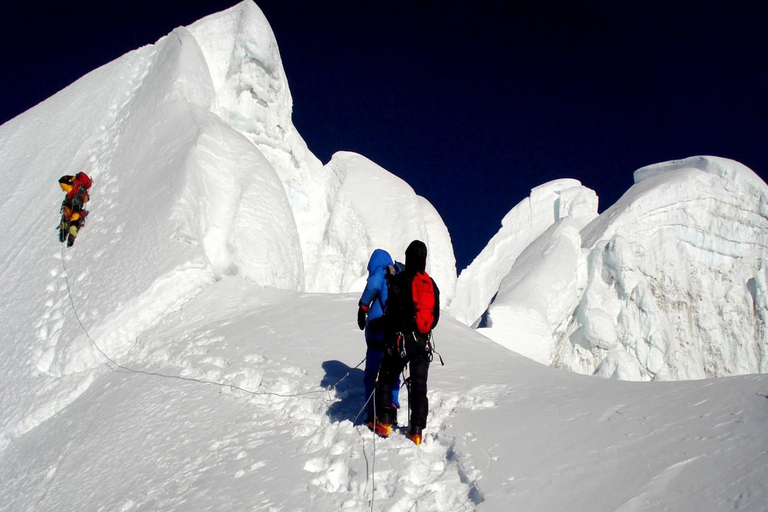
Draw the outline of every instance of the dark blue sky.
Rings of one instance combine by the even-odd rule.
[[[566,1],[258,0],[276,35],[294,99],[294,122],[313,152],[325,163],[336,150],[349,150],[363,154],[407,181],[439,210],[452,235],[459,271],[467,265],[498,229],[501,218],[535,186],[563,176],[575,178],[599,193],[602,212],[632,185],[632,171],[644,165],[702,153],[737,159],[767,179],[768,157],[764,149],[768,111],[768,31],[764,27],[768,12],[763,1]],[[233,5],[234,1],[165,0],[32,2],[0,7],[2,62],[0,77],[0,124],[28,109],[91,70],[135,48],[152,43],[176,27]]]

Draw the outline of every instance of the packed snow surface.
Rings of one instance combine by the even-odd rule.
[[[10,227],[0,248],[0,275],[3,279],[0,357],[0,508],[5,511],[161,510],[198,511],[268,510],[507,511],[767,510],[768,375],[681,382],[632,383],[586,377],[540,365],[499,345],[503,344],[548,364],[620,378],[683,378],[765,371],[765,184],[744,166],[718,158],[699,158],[649,167],[636,173],[636,184],[618,204],[597,217],[597,196],[573,179],[544,184],[504,219],[503,228],[457,283],[451,239],[437,211],[406,183],[359,154],[341,152],[324,166],[310,153],[291,121],[291,98],[274,36],[259,7],[247,0],[130,53],[90,73],[46,101],[0,127],[0,164],[7,187],[0,199],[0,213]],[[360,365],[366,347],[354,319],[369,253],[381,246],[402,262],[406,245],[418,237],[429,245],[428,270],[441,288],[445,312],[434,336],[445,366],[433,361],[429,382],[430,411],[424,444],[417,448],[398,431],[388,440],[377,439],[355,419],[365,403]],[[85,170],[94,179],[88,221],[72,249],[57,242],[59,176]]]
[[[634,510],[764,510],[767,502],[768,375],[672,383],[626,383],[577,375],[545,367],[502,348],[446,315],[434,335],[446,366],[434,361],[430,373],[430,412],[424,443],[417,448],[397,430],[389,440],[375,439],[365,426],[352,423],[364,404],[362,370],[355,367],[364,356],[364,342],[354,320],[358,295],[305,294],[265,289],[235,276],[214,283],[143,332],[132,350],[114,358],[122,367],[115,367],[86,342],[81,357],[104,362],[67,379],[70,394],[48,404],[61,410],[47,420],[26,415],[28,431],[9,440],[0,457],[0,501],[6,510],[69,511],[92,510],[377,510],[381,511]],[[75,309],[66,301],[55,310],[65,322],[76,322],[75,310],[87,301],[88,289],[73,278],[81,271],[78,248],[66,256]],[[66,295],[66,279],[59,274],[51,280]],[[28,379],[20,367],[9,376]],[[61,261],[50,258],[50,267],[61,267]]]

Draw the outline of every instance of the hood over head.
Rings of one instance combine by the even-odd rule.
[[[426,245],[421,240],[414,240],[408,247],[405,252],[406,258],[405,267],[406,265],[406,271],[415,273],[416,272],[424,272],[426,267],[427,249]]]
[[[375,249],[372,254],[369,261],[367,268],[370,275],[378,269],[384,268],[388,265],[393,264],[393,261],[390,255],[387,251],[380,249]]]

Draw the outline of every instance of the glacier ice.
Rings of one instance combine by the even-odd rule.
[[[768,368],[768,341],[766,337],[765,280],[768,251],[768,187],[754,172],[737,162],[719,157],[700,156],[648,166],[635,172],[635,184],[620,200],[577,232],[577,227],[552,227],[524,249],[488,258],[499,247],[519,243],[521,229],[527,228],[527,220],[517,222],[518,232],[504,226],[468,270],[483,264],[490,266],[480,286],[474,283],[474,295],[483,294],[466,320],[472,320],[486,299],[489,303],[482,332],[493,339],[543,363],[581,373],[632,380],[698,379],[761,372]],[[456,304],[466,298],[461,273]],[[527,211],[529,207],[525,201],[510,212]]]

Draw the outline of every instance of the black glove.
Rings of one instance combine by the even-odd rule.
[[[367,313],[366,309],[365,311],[361,305],[358,310],[357,319],[357,323],[360,330],[364,330],[366,323]]]

